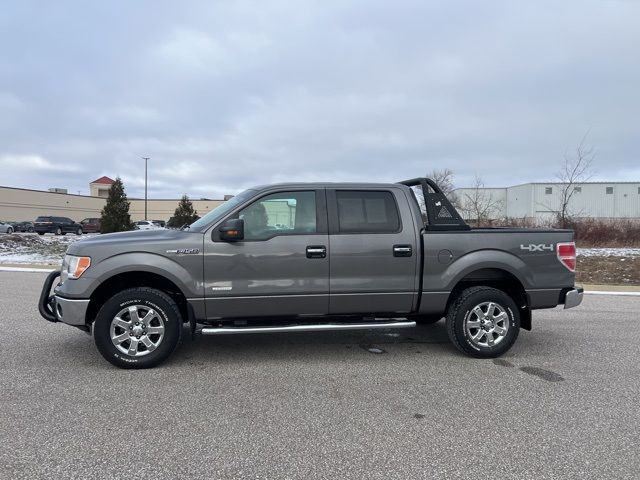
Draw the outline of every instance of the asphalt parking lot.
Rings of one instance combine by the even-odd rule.
[[[462,356],[448,343],[443,324],[385,333],[276,334],[184,340],[168,363],[149,371],[122,371],[102,360],[88,335],[73,328],[39,319],[36,302],[44,274],[0,272],[0,478],[243,478],[638,478],[640,467],[640,349],[638,339],[640,297],[588,296],[580,309],[536,312],[533,332],[522,332],[516,346],[502,359],[481,361]],[[370,353],[373,346],[385,353]]]

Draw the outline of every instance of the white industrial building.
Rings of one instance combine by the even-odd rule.
[[[474,203],[489,207],[486,216],[491,219],[516,218],[523,218],[535,220],[547,220],[555,217],[560,209],[562,191],[566,184],[552,183],[529,183],[503,188],[459,188],[454,190],[454,195],[463,216],[467,219],[474,218]],[[640,182],[587,182],[574,185],[575,190],[569,204],[568,213],[572,216],[580,218],[640,218]]]

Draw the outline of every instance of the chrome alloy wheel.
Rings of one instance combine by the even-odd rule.
[[[165,330],[164,323],[160,315],[150,307],[142,305],[133,305],[120,310],[111,322],[110,331],[110,335],[113,345],[121,352],[129,356],[140,357],[149,354],[159,346],[163,339]]]
[[[494,302],[483,302],[472,309],[465,320],[465,329],[468,336],[475,345],[483,347],[492,347],[503,341],[507,334],[509,327],[509,316],[502,306]]]

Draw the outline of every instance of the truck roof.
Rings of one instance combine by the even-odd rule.
[[[283,182],[285,183],[265,184],[256,186],[249,188],[252,190],[262,190],[270,188],[340,188],[352,188],[356,187],[363,188],[388,188],[392,187],[399,188],[405,188],[405,186],[397,183],[382,183],[360,182]]]

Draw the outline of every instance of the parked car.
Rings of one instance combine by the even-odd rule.
[[[134,229],[137,230],[158,230],[163,228],[157,225],[152,221],[144,220],[142,221],[138,221],[134,223]]]
[[[86,218],[80,221],[80,224],[84,233],[100,233],[101,229],[101,218]]]
[[[153,223],[159,227],[164,228],[166,227],[166,222],[162,220],[152,220]]]
[[[11,223],[0,221],[0,233],[4,233],[11,234],[14,232],[14,227]]]
[[[83,230],[81,225],[66,217],[48,216],[38,216],[34,223],[34,229],[39,235],[43,235],[46,233],[53,233],[56,235],[65,235],[68,233],[74,233],[77,235],[82,235]]]
[[[14,230],[17,232],[26,232],[31,233],[35,231],[33,222],[29,221],[25,221],[21,222],[16,222],[14,225]]]
[[[60,321],[91,332],[97,347],[105,359],[121,368],[142,368],[157,365],[169,356],[179,342],[183,324],[188,322],[193,333],[211,335],[409,328],[446,319],[446,329],[454,347],[475,358],[494,358],[510,350],[522,329],[532,330],[532,310],[558,306],[575,307],[582,302],[583,289],[575,287],[576,252],[572,230],[507,228],[470,228],[432,179],[419,178],[394,184],[302,183],[256,187],[237,195],[185,229],[122,233],[90,239],[70,245],[61,270],[47,276],[39,301],[39,311],[47,321]],[[60,280],[51,296],[51,289],[58,276]],[[420,203],[413,187],[420,187]]]

